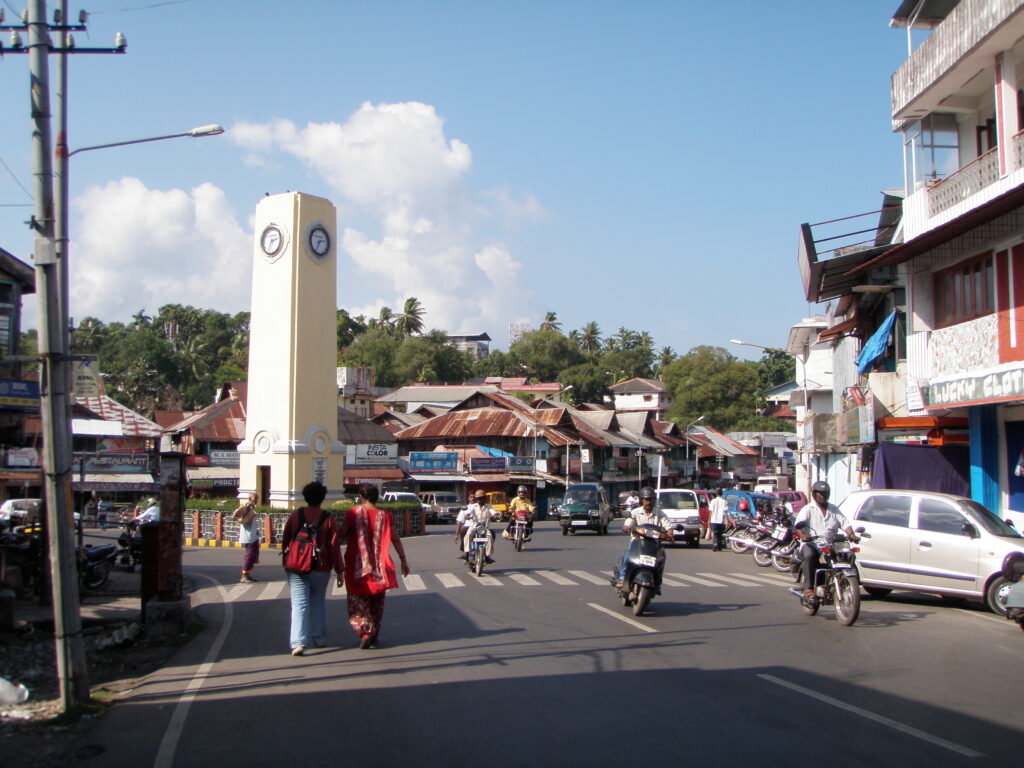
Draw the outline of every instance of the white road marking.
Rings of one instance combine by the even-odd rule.
[[[344,595],[348,592],[343,584],[339,586],[336,578],[332,578],[330,582],[332,586],[331,591],[332,596]]]
[[[520,585],[529,586],[540,586],[542,583],[525,574],[517,573],[512,573],[508,576]]]
[[[578,583],[571,580],[555,572],[543,570],[533,572],[537,575],[541,576],[559,585],[570,586],[578,586]]]
[[[733,584],[745,587],[759,587],[759,585],[750,581],[746,581],[715,573],[699,572],[700,576],[708,577],[718,579],[727,583]]]
[[[407,591],[418,591],[425,590],[426,586],[421,576],[417,575],[410,575],[403,578],[403,585]]]
[[[663,576],[662,581],[663,585],[665,585],[678,588],[683,587],[687,587],[691,585],[689,585],[666,576]]]
[[[615,612],[609,609],[594,603],[588,603],[589,606],[597,610],[645,632],[652,633],[658,632],[658,630]]]
[[[497,586],[499,587],[504,586],[503,583],[496,578],[486,574],[484,574],[476,578],[478,582],[486,586]]]
[[[597,584],[606,586],[610,584],[610,579],[607,577],[601,578],[603,577],[596,576],[584,571],[574,570],[570,570],[569,573],[574,576],[594,584]]]
[[[272,600],[278,597],[284,589],[287,583],[283,581],[268,582],[256,600]]]
[[[154,762],[154,768],[170,768],[173,764],[178,743],[192,703],[198,690],[204,683],[219,655],[220,651],[233,624],[233,608],[229,595],[225,589],[211,578],[201,574],[194,574],[198,578],[210,581],[219,591],[225,609],[224,620],[218,633],[205,658],[176,704],[167,728],[161,741]]]
[[[757,674],[760,678],[831,705],[851,713],[943,748],[971,758],[984,757],[984,754],[922,731],[889,718],[861,708],[848,704],[839,700],[767,674]]]
[[[449,573],[437,573],[436,576],[445,588],[453,588],[466,586],[456,575]]]
[[[788,584],[793,584],[793,577],[784,577],[784,574],[774,578],[770,577],[754,577],[745,573],[729,573],[739,579],[748,579],[754,582],[760,582],[763,584],[769,584],[773,587],[782,587]]]
[[[679,579],[685,581],[689,581],[709,587],[720,587],[724,589],[725,585],[697,577],[678,573],[666,574],[675,579]]]
[[[247,592],[252,585],[246,584],[237,584],[228,591],[226,599],[229,602],[233,602],[239,598],[243,594]]]

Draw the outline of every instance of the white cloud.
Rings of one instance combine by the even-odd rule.
[[[139,179],[126,178],[98,187],[91,187],[74,201],[79,218],[71,248],[71,315],[77,319],[91,315],[107,321],[127,319],[141,308],[151,313],[166,303],[178,303],[230,312],[248,309],[251,284],[252,236],[238,225],[235,215],[221,190],[207,182],[189,191],[148,189]]]
[[[504,245],[474,232],[473,225],[484,219],[536,219],[545,215],[542,206],[530,195],[516,201],[509,192],[499,189],[474,202],[465,184],[472,169],[472,153],[465,143],[445,136],[444,123],[431,105],[411,102],[396,104],[364,104],[344,123],[309,124],[304,129],[284,120],[234,126],[228,135],[250,153],[250,162],[268,161],[282,152],[295,156],[343,198],[337,202],[371,217],[379,232],[372,234],[353,226],[343,227],[342,247],[356,273],[386,281],[391,294],[367,302],[353,313],[374,315],[384,303],[398,310],[406,297],[416,296],[427,311],[426,325],[459,332],[488,330],[512,312],[523,313],[524,306],[509,308],[507,296],[516,295],[521,305],[529,297],[517,284],[520,265]]]

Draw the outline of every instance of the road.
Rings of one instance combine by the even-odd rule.
[[[750,557],[683,547],[669,551],[665,591],[638,620],[615,600],[607,575],[626,544],[624,536],[562,535],[553,523],[539,523],[532,543],[521,554],[499,540],[493,566],[478,580],[456,560],[451,527],[431,526],[428,535],[405,540],[413,575],[388,596],[379,649],[361,650],[346,622],[344,595],[329,589],[329,645],[298,658],[288,655],[289,598],[277,555],[264,551],[256,585],[238,585],[240,549],[188,549],[185,572],[199,586],[192,603],[206,627],[199,637],[102,719],[78,747],[97,756],[79,764],[148,766],[377,765],[511,766],[730,765],[763,762],[847,766],[1018,765],[1024,707],[1021,666],[1024,637],[1017,627],[974,606],[952,606],[934,598],[906,595],[880,601],[864,597],[860,619],[852,628],[839,625],[830,607],[808,618],[788,591],[789,578],[754,565]]]

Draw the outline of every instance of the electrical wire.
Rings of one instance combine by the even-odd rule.
[[[148,5],[102,11],[90,11],[88,15],[93,16],[105,15],[117,13],[138,11],[147,10],[163,6],[173,5],[187,2],[191,2],[194,0],[164,0],[161,2],[152,3]]]
[[[23,190],[30,200],[33,199],[32,195],[20,181],[13,172],[3,159],[4,158],[0,157],[0,163],[19,187]]]

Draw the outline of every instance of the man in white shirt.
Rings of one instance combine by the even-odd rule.
[[[712,551],[720,551],[724,545],[724,531],[728,518],[728,505],[723,497],[721,488],[719,488],[709,506],[709,523],[714,541]]]
[[[819,481],[812,486],[812,502],[802,508],[794,523],[794,527],[802,543],[800,568],[804,584],[804,593],[806,597],[814,596],[814,577],[820,561],[819,556],[820,548],[833,542],[840,528],[844,529],[850,542],[858,542],[859,538],[845,516],[836,505],[829,503],[830,487],[827,482]]]
[[[148,506],[145,510],[135,521],[140,525],[152,522],[159,522],[161,512],[156,497],[150,497],[146,502]]]
[[[623,527],[623,531],[629,533],[636,525],[656,525],[663,531],[667,531],[668,519],[664,513],[656,504],[656,491],[650,487],[643,487],[639,493],[640,506],[633,510],[625,521]],[[620,560],[617,576],[617,589],[621,590],[623,585],[627,562],[626,558],[629,550],[629,542],[627,542],[626,550]]]
[[[482,490],[477,490],[474,495],[474,503],[469,504],[466,509],[462,510],[457,517],[456,540],[462,535],[462,553],[458,555],[459,559],[466,559],[478,523],[488,523],[501,517],[486,502],[486,493]],[[485,552],[487,563],[493,563],[492,555],[494,538],[492,532],[488,527],[487,536],[487,544]]]

